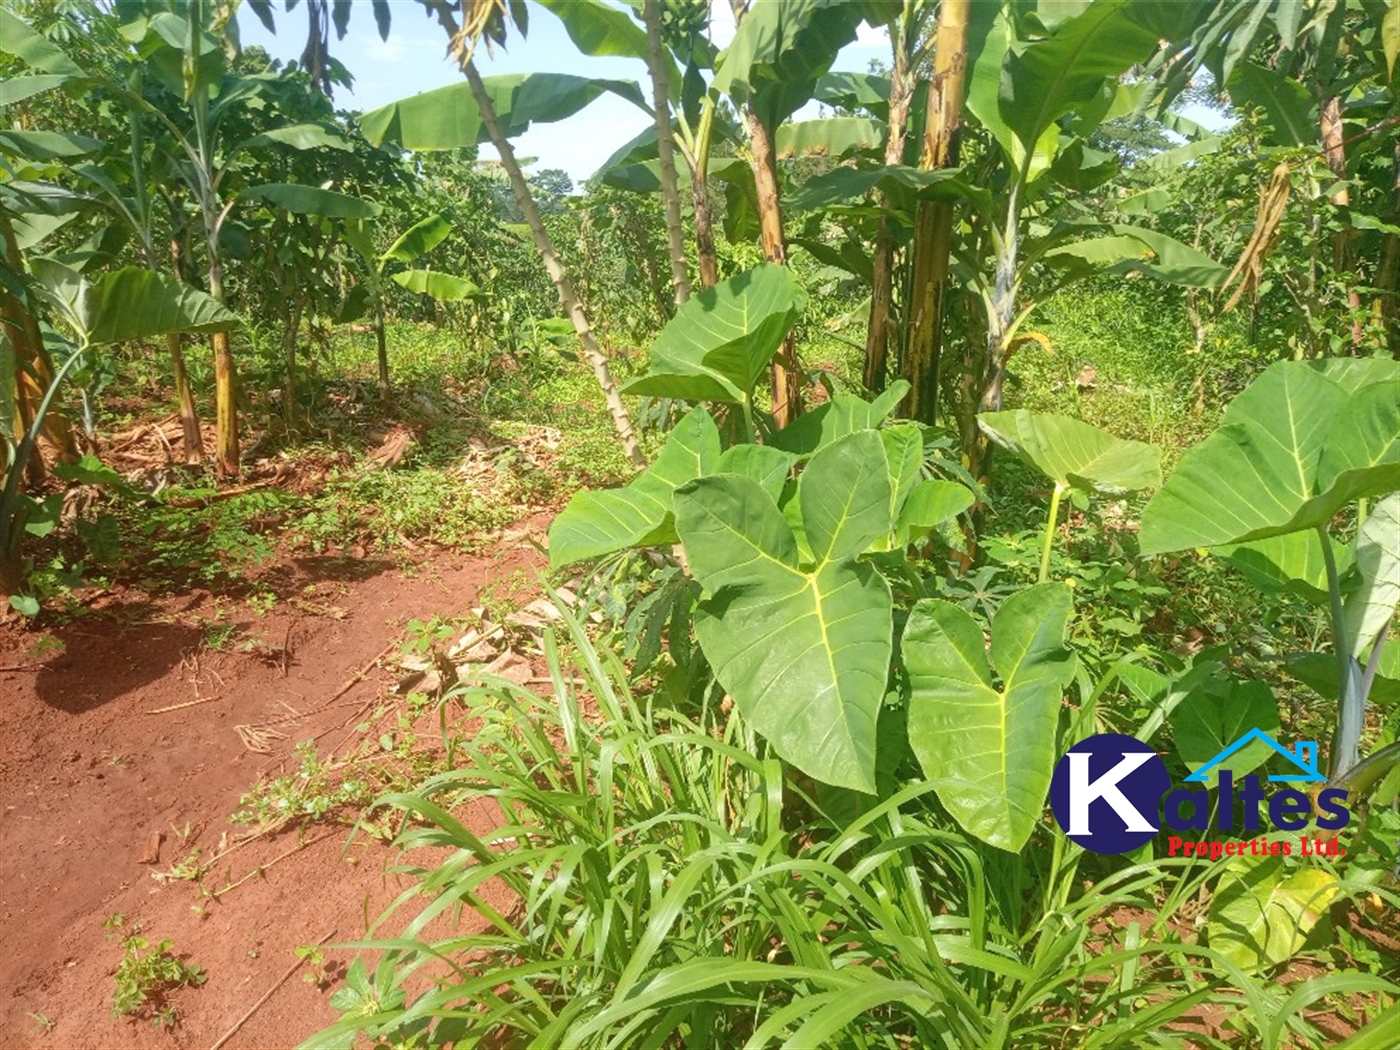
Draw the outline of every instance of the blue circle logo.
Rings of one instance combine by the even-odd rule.
[[[1102,854],[1121,854],[1135,850],[1153,839],[1160,829],[1159,804],[1172,785],[1166,765],[1151,747],[1135,738],[1119,734],[1106,733],[1093,735],[1070,748],[1056,766],[1050,788],[1051,810],[1061,829],[1073,841],[1091,851]]]

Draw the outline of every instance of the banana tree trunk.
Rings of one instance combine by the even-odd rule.
[[[882,216],[879,223],[872,265],[872,292],[863,373],[863,384],[870,391],[882,391],[885,386],[890,344],[896,333],[892,320],[895,239],[888,215],[893,207],[888,195],[881,193]],[[895,38],[889,105],[888,136],[885,152],[886,167],[902,164],[907,134],[907,119],[913,92],[912,72],[909,68],[909,41]]]
[[[0,320],[11,340],[15,355],[15,373],[13,377],[0,377],[0,381],[13,383],[17,420],[0,420],[0,425],[17,424],[17,433],[22,434],[30,427],[54,373],[53,362],[44,345],[38,321],[25,302],[14,293],[7,282],[0,282]],[[51,410],[44,418],[43,436],[54,446],[61,461],[76,461],[80,455],[70,421],[58,410]],[[24,273],[23,261],[8,218],[0,212],[0,232],[6,265],[12,273]],[[36,446],[24,465],[26,479],[31,486],[41,484],[48,476],[41,450]]]
[[[912,387],[903,407],[905,416],[928,424],[936,417],[942,342],[942,320],[951,252],[954,211],[951,201],[921,201],[917,207],[913,257],[913,281],[908,340],[903,372]],[[970,0],[942,0],[935,42],[935,65],[928,98],[926,128],[920,167],[931,171],[957,165],[966,68]]]
[[[751,107],[745,106],[745,117],[750,137],[762,247],[766,261],[786,266],[786,241],[783,226],[775,152],[770,131]],[[771,390],[772,412],[776,425],[782,429],[801,413],[800,373],[795,350],[795,334],[790,331],[773,361],[771,372]]]
[[[294,429],[297,424],[296,416],[299,397],[298,384],[297,342],[304,305],[304,300],[299,300],[290,308],[291,312],[285,323],[283,334],[283,345],[285,374],[283,388],[283,420],[288,430]]]
[[[482,118],[508,177],[517,203],[531,231],[537,250],[556,289],[561,305],[573,324],[584,354],[603,393],[609,414],[628,458],[636,466],[644,466],[646,462],[607,360],[596,340],[588,319],[554,245],[545,227],[509,140],[503,131],[491,100],[472,61],[468,59],[461,64]]]
[[[691,294],[684,232],[681,215],[681,201],[675,161],[675,146],[670,120],[668,72],[666,68],[666,51],[662,36],[660,0],[645,0],[642,10],[649,43],[649,67],[651,76],[655,125],[657,136],[661,188],[665,214],[674,301],[677,308],[688,300]]]
[[[692,199],[698,267],[701,287],[713,287],[719,282],[719,277],[713,229],[713,214],[708,188],[708,165],[715,112],[713,99],[707,96],[699,125],[695,153],[695,166],[692,175]]]
[[[374,325],[379,378],[378,383],[379,394],[381,399],[387,399],[391,393],[385,324],[382,300],[376,303]]]
[[[216,443],[216,468],[222,474],[230,476],[239,474],[239,431],[236,396],[236,372],[228,332],[222,331],[210,334],[215,376]],[[209,269],[209,294],[219,303],[224,303],[224,292],[222,284],[222,263],[212,242]]]
[[[185,361],[181,336],[173,332],[166,335],[167,348],[171,360],[178,401],[183,438],[183,448],[186,464],[197,465],[203,462],[203,447],[196,406]]]

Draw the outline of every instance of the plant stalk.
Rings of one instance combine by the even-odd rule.
[[[1333,645],[1337,661],[1339,680],[1339,703],[1338,718],[1329,766],[1329,780],[1335,780],[1346,775],[1357,763],[1364,707],[1361,667],[1353,656],[1347,635],[1339,575],[1330,537],[1325,525],[1318,525],[1317,530],[1322,547],[1328,583],[1330,616],[1332,623]]]
[[[593,333],[589,320],[542,220],[508,137],[504,133],[490,97],[472,60],[468,57],[460,66],[469,83],[484,124],[510,181],[515,198],[531,231],[538,252],[554,284],[562,306],[572,322],[582,348],[603,393],[609,413],[629,460],[638,468],[647,464],[607,361]],[[440,21],[445,12],[439,9]]]
[[[1063,483],[1057,482],[1053,491],[1049,507],[1046,525],[1043,538],[1038,583],[1044,583],[1048,581],[1051,552],[1061,497],[1066,488]]]

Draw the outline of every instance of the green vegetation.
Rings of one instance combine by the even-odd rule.
[[[168,994],[181,987],[196,987],[206,982],[208,976],[199,965],[184,960],[175,954],[173,942],[163,939],[153,946],[141,933],[139,923],[121,938],[123,956],[115,971],[115,990],[112,1003],[113,1014],[135,1018],[148,1017],[152,1023],[168,1029],[174,1027],[179,1019],[176,1006],[167,999]],[[103,924],[111,931],[119,931],[126,925],[125,917],[115,913]]]
[[[1142,0],[739,3],[732,42],[717,49],[702,1],[369,4],[380,34],[427,11],[465,79],[361,113],[337,112],[327,94],[349,74],[326,51],[353,5],[305,0],[322,34],[293,66],[241,46],[223,4],[73,1],[0,10],[0,428],[7,452],[0,502],[0,596],[30,625],[82,614],[85,585],[217,595],[199,626],[206,649],[272,651],[256,624],[301,596],[278,585],[278,562],[427,566],[440,549],[468,550],[548,507],[551,615],[524,616],[533,578],[515,569],[486,582],[469,617],[412,619],[399,649],[424,676],[364,712],[341,756],[298,744],[292,771],[251,787],[233,818],[256,832],[340,819],[394,844],[411,884],[368,931],[331,1004],[343,1017],[304,1045],[487,1046],[1361,1046],[1397,1044],[1400,799],[1400,202],[1394,182],[1400,11],[1393,0]],[[1165,831],[1121,855],[1088,851],[1051,816],[1052,783],[1066,751],[1100,732],[1135,737],[1177,784],[1253,728],[1321,761],[1305,808],[1346,792],[1345,854],[1183,854]],[[531,126],[573,119],[604,94],[636,104],[650,124],[576,192],[563,172],[527,172],[511,141]],[[204,974],[132,934],[118,978],[118,1010],[175,1019],[161,995]],[[528,17],[557,20],[579,51],[569,71],[482,76],[480,42],[524,44]],[[489,626],[501,653],[537,659],[517,680],[447,666],[460,631]],[[1235,801],[1213,774],[1192,801],[1195,841],[1234,842]],[[832,69],[862,26],[888,34],[891,65],[865,74]],[[1286,758],[1257,739],[1233,756],[1232,774],[1289,777]],[[588,75],[595,56],[637,59],[648,83]],[[201,882],[215,863],[194,849],[167,875]],[[488,833],[463,822],[482,808],[500,816]],[[249,0],[248,13],[275,29],[273,4]],[[332,983],[317,947],[310,982]]]

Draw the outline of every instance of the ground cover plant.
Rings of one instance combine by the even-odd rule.
[[[0,9],[0,435],[0,596],[18,672],[43,674],[108,625],[161,628],[196,697],[143,711],[212,721],[228,660],[260,666],[275,686],[296,662],[332,659],[334,626],[303,648],[296,631],[380,614],[383,639],[314,698],[277,691],[277,717],[220,709],[251,768],[216,847],[185,824],[156,882],[184,888],[199,923],[343,834],[396,856],[393,899],[346,891],[331,932],[288,959],[321,1010],[281,1040],[306,1046],[1376,1046],[1400,1043],[1400,364],[1396,85],[1400,11],[1394,2],[799,0],[766,3],[432,0],[411,4],[24,1]],[[1112,732],[1194,795],[1120,853],[1087,850],[1055,808],[1068,752]],[[389,38],[407,27],[441,40],[448,79],[426,92],[341,110],[354,71],[330,53],[349,32]],[[114,972],[117,1012],[184,1025],[221,975],[132,930]],[[528,129],[590,117],[599,98],[634,107],[645,127],[579,185],[517,152]],[[1213,764],[1228,753],[1235,784],[1310,770],[1302,840],[1280,819],[1260,830]],[[407,608],[385,580],[434,582],[465,565],[484,574],[454,607]],[[242,45],[253,20],[285,39],[299,7],[311,30],[295,61]],[[542,20],[576,52],[541,47],[530,73],[491,72],[497,47],[531,53]],[[876,35],[889,59],[855,72],[844,49]],[[111,698],[50,699],[72,726]],[[236,873],[228,858],[256,841],[272,856]],[[1225,853],[1241,808],[1256,851]],[[31,999],[34,1040],[65,1018]],[[335,710],[382,668],[396,680]],[[1322,823],[1344,792],[1346,824]]]

